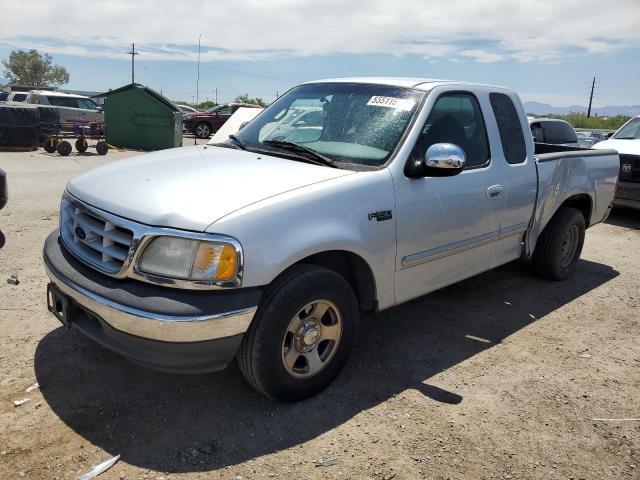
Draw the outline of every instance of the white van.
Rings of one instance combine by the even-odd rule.
[[[60,92],[39,90],[34,90],[30,92],[25,101],[27,103],[58,107],[60,111],[60,120],[62,123],[75,122],[100,122],[104,122],[104,118],[103,109],[94,101],[88,97],[79,95],[68,94]]]

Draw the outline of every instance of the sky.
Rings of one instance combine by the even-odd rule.
[[[154,0],[88,2],[32,0],[29,6],[38,15],[24,15],[24,7],[19,2],[5,2],[0,19],[0,60],[8,57],[10,50],[34,48],[52,55],[54,62],[67,68],[72,80],[64,88],[99,91],[115,88],[131,82],[131,42],[136,43],[135,79],[175,100],[196,100],[198,39],[201,43],[199,100],[215,100],[227,102],[244,93],[270,101],[296,84],[313,79],[352,76],[408,76],[476,81],[514,88],[525,99],[559,106],[586,105],[593,76],[597,77],[594,106],[640,105],[640,0],[617,0],[610,5],[600,0],[395,0],[330,0],[316,1],[290,0],[210,2]]]

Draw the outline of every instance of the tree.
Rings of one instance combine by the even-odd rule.
[[[242,103],[252,104],[262,106],[262,107],[266,106],[266,104],[263,99],[259,97],[253,98],[249,97],[246,93],[244,95],[240,95],[235,98],[235,102]]]
[[[3,59],[4,75],[12,82],[31,86],[52,85],[60,85],[68,83],[70,78],[69,74],[65,68],[53,64],[51,56],[47,54],[41,55],[35,48],[27,51],[11,51],[8,61]]]

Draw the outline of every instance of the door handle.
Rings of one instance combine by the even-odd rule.
[[[502,197],[504,189],[505,188],[501,185],[493,185],[487,189],[487,198],[491,200],[497,199]]]

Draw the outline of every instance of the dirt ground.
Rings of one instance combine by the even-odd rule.
[[[45,291],[47,280],[40,257],[43,240],[57,226],[59,198],[68,179],[105,162],[124,161],[131,153],[61,157],[40,152],[0,153],[0,167],[9,173],[10,202],[0,213],[0,432],[0,479],[71,479],[119,453],[121,460],[100,478],[109,479],[299,479],[310,478],[347,479],[640,479],[640,464],[640,212],[614,211],[607,223],[590,228],[577,275],[557,284],[536,278],[515,263],[362,320],[358,345],[342,375],[328,390],[313,399],[294,405],[279,404],[260,396],[246,385],[236,365],[216,374],[185,376],[169,375],[143,369],[110,352],[73,330],[67,332],[46,310]],[[17,274],[21,282],[15,287],[4,280]],[[41,387],[28,393],[24,390],[37,381]],[[31,399],[16,408],[14,400]]]

